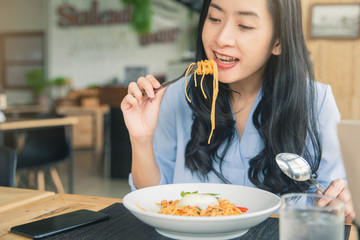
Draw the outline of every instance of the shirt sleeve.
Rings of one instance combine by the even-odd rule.
[[[344,179],[346,182],[346,175],[345,170],[342,159],[337,133],[337,125],[340,121],[340,114],[336,104],[335,99],[333,95],[331,87],[328,85],[321,85],[322,90],[320,90],[319,99],[319,116],[318,114],[320,132],[320,136],[322,147],[322,157],[318,172],[318,180],[320,184],[327,188],[331,182],[337,179]]]

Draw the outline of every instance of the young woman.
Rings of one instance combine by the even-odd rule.
[[[199,25],[196,57],[196,61],[212,59],[218,64],[219,91],[215,109],[215,129],[209,143],[208,142],[211,126],[210,116],[212,100],[213,83],[212,76],[207,76],[204,81],[204,91],[209,98],[205,99],[200,87],[195,87],[193,75],[187,86],[187,93],[192,103],[186,100],[184,92],[185,80],[180,80],[166,89],[154,92],[161,84],[151,75],[139,78],[137,82],[129,85],[128,94],[122,102],[121,107],[130,136],[132,147],[132,173],[128,179],[133,189],[161,184],[187,182],[218,182],[252,186],[267,190],[277,194],[295,192],[316,191],[309,182],[296,182],[285,176],[275,162],[275,155],[282,152],[292,152],[304,156],[310,164],[314,175],[320,183],[328,187],[325,194],[338,197],[346,201],[346,215],[349,222],[354,216],[350,193],[345,182],[346,177],[337,140],[336,125],[340,117],[330,86],[315,82],[312,66],[302,31],[301,0],[204,0]],[[144,90],[148,96],[143,97]]]

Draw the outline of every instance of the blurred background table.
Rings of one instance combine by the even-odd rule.
[[[14,117],[17,117],[21,115],[33,114],[42,113],[48,111],[43,106],[39,105],[23,105],[21,106],[10,106],[6,107],[3,111],[6,115]]]
[[[26,129],[37,128],[49,127],[58,126],[72,126],[78,123],[78,119],[75,117],[54,118],[48,119],[23,118],[18,118],[16,117],[14,118],[7,118],[5,122],[1,123],[0,124],[0,131],[10,131]],[[0,144],[4,144],[1,141]]]

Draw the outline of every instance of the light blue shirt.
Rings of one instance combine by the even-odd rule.
[[[154,147],[155,157],[161,173],[161,179],[159,184],[184,183],[191,183],[204,182],[196,174],[192,174],[190,170],[185,167],[185,160],[184,155],[186,146],[190,138],[191,132],[191,127],[193,122],[191,109],[189,107],[184,94],[184,80],[179,80],[167,89],[162,100],[160,110],[158,123],[154,138]],[[321,163],[318,172],[318,182],[326,187],[335,179],[345,179],[346,177],[337,136],[336,126],[340,119],[340,115],[330,86],[316,82],[318,116],[320,127],[320,136],[323,148]],[[233,184],[255,187],[251,182],[248,177],[249,160],[258,154],[263,149],[263,144],[259,134],[252,122],[252,117],[255,109],[261,99],[261,89],[253,105],[241,137],[241,141],[237,134],[233,139],[223,163],[222,170],[225,177]],[[213,172],[209,172],[206,182],[217,183],[223,183]],[[133,183],[131,173],[128,180],[132,190],[136,189]],[[214,163],[215,169],[219,170],[219,165]]]

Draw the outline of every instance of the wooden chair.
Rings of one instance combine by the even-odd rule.
[[[1,146],[0,147],[0,186],[13,187],[15,186],[16,162],[17,162],[16,154],[15,150],[12,149],[7,147]]]

